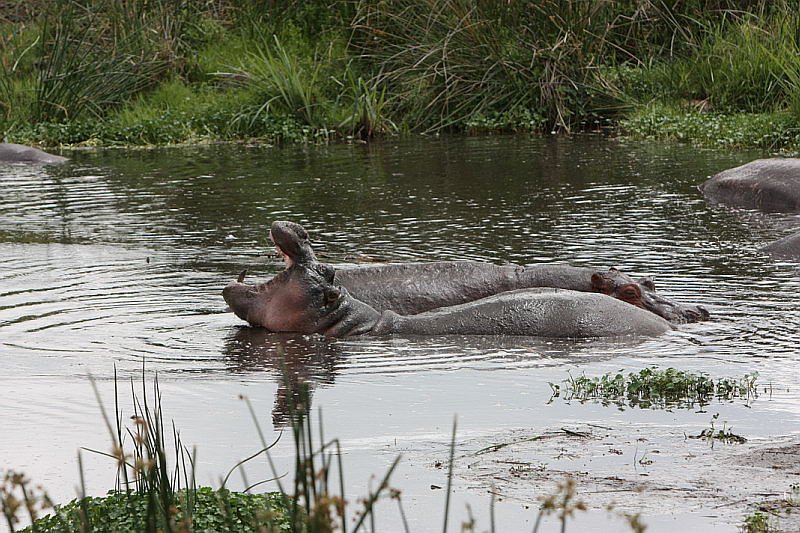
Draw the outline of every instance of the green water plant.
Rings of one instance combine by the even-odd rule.
[[[769,516],[761,511],[757,511],[745,516],[741,529],[746,533],[768,533],[774,530],[770,526]]]
[[[660,369],[654,366],[638,371],[607,373],[600,376],[588,377],[583,374],[574,377],[570,372],[562,384],[549,383],[554,397],[563,396],[566,401],[574,400],[582,402],[594,401],[619,407],[661,408],[680,407],[690,408],[708,405],[712,400],[729,401],[740,399],[749,402],[757,397],[756,381],[758,372],[751,372],[738,379],[726,378],[713,379],[703,372],[693,373],[672,368]]]
[[[746,438],[732,432],[732,428],[727,426],[727,421],[724,421],[721,428],[716,427],[716,423],[719,418],[719,413],[715,413],[712,417],[709,427],[701,431],[699,435],[691,437],[692,438],[703,439],[709,442],[712,446],[715,441],[732,444],[742,444],[748,441]]]

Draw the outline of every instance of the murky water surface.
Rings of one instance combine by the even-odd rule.
[[[123,379],[158,372],[168,416],[182,428],[184,441],[198,446],[200,482],[213,483],[240,459],[261,447],[241,393],[253,400],[268,440],[283,428],[291,398],[282,385],[281,351],[293,383],[309,383],[315,408],[322,408],[326,434],[343,438],[349,497],[365,494],[372,474],[380,475],[398,452],[406,455],[393,483],[402,489],[413,531],[440,530],[443,494],[446,472],[433,466],[445,458],[453,416],[458,415],[459,440],[482,439],[488,445],[523,430],[535,433],[571,425],[630,428],[630,443],[619,443],[622,460],[612,465],[576,466],[576,470],[646,470],[640,459],[646,448],[693,447],[705,454],[708,447],[682,437],[707,428],[714,412],[756,443],[800,434],[800,347],[800,280],[796,264],[775,262],[758,252],[759,246],[800,225],[797,217],[764,215],[707,205],[696,187],[711,174],[764,155],[582,138],[570,140],[517,137],[461,138],[396,140],[372,145],[282,148],[227,146],[167,150],[78,152],[65,167],[0,167],[0,466],[23,470],[59,500],[72,499],[78,479],[75,457],[79,446],[106,450],[109,444],[88,376],[95,376],[101,396],[112,401],[114,371]],[[562,262],[597,267],[617,266],[630,274],[653,275],[661,292],[677,300],[705,305],[714,319],[649,341],[553,341],[525,338],[366,338],[339,340],[272,334],[244,327],[226,308],[219,291],[245,267],[251,280],[267,278],[282,268],[269,248],[265,229],[275,219],[297,220],[308,228],[320,257],[332,263],[368,260],[415,261],[461,259],[522,263]],[[643,411],[550,400],[550,385],[572,374],[641,369],[652,364],[733,377],[756,370],[773,391],[751,403],[715,404],[703,410]],[[652,530],[733,531],[737,511],[703,504],[643,509]],[[459,525],[469,502],[483,529],[488,528],[489,490],[498,480],[457,476],[453,524]],[[535,495],[519,488],[498,506],[498,524],[510,531],[531,528]],[[85,456],[88,489],[98,494],[113,486],[113,468],[104,458]],[[597,510],[582,519],[581,530],[616,531],[621,525]],[[275,455],[288,468],[293,446],[284,436]],[[672,436],[647,445],[633,437],[649,431]],[[394,506],[386,507],[386,531],[399,527]],[[250,475],[252,480],[267,473],[259,466]]]

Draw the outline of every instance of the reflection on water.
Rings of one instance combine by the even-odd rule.
[[[277,427],[287,426],[293,412],[308,410],[316,387],[333,384],[338,370],[341,365],[341,350],[335,341],[318,335],[306,335],[279,333],[272,333],[262,328],[240,327],[235,328],[235,333],[226,339],[223,351],[228,368],[233,372],[265,371],[271,373],[278,384],[272,416],[273,424]]]
[[[565,367],[616,370],[620,361],[689,367],[731,377],[756,369],[777,385],[795,384],[800,320],[798,264],[776,262],[758,253],[758,247],[800,225],[798,216],[767,215],[706,205],[696,187],[712,174],[763,155],[754,153],[725,153],[678,146],[611,141],[598,138],[438,137],[359,145],[281,148],[218,146],[162,150],[78,152],[68,165],[42,168],[0,167],[0,373],[15,393],[0,405],[0,420],[18,421],[20,439],[49,431],[47,422],[66,415],[76,428],[88,417],[89,398],[76,405],[72,393],[88,372],[107,380],[116,366],[122,375],[136,375],[142,364],[174,379],[185,398],[185,417],[210,393],[214,405],[249,384],[271,383],[273,425],[282,427],[305,386],[317,401],[324,394],[335,420],[338,408],[367,421],[337,428],[356,439],[420,432],[420,420],[460,411],[492,425],[518,425],[521,410],[537,420],[563,415],[519,402],[530,384],[563,377]],[[220,289],[246,267],[252,279],[267,278],[283,267],[271,252],[265,230],[274,219],[290,219],[305,225],[321,258],[332,263],[363,259],[402,261],[469,259],[514,263],[561,262],[604,268],[614,265],[632,275],[653,275],[660,292],[678,301],[703,305],[713,313],[710,322],[687,325],[660,338],[634,341],[554,341],[546,339],[481,337],[401,337],[328,340],[313,336],[277,335],[246,327],[225,308]],[[786,395],[769,407],[784,413],[795,413],[800,393],[789,386]],[[17,446],[0,442],[0,451],[18,462],[28,457]],[[758,424],[767,424],[761,405],[756,404],[752,415]],[[212,406],[206,422],[224,427]],[[789,432],[783,421],[769,425]],[[400,382],[404,390],[385,393]]]

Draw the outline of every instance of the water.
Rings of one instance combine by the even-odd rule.
[[[432,465],[446,458],[452,419],[458,414],[459,453],[509,439],[521,432],[557,431],[564,426],[627,428],[604,439],[619,443],[620,452],[571,471],[652,476],[680,464],[683,451],[718,460],[738,450],[685,440],[683,433],[700,433],[716,412],[756,445],[800,434],[797,357],[800,320],[798,265],[765,258],[757,248],[800,225],[800,218],[708,206],[696,187],[711,174],[764,155],[700,150],[684,146],[613,141],[596,138],[444,137],[320,147],[213,146],[164,150],[75,152],[73,162],[59,167],[1,167],[0,181],[0,466],[21,469],[60,501],[74,497],[78,479],[75,458],[78,446],[106,450],[110,446],[88,376],[95,376],[101,396],[111,402],[114,371],[123,379],[158,372],[168,413],[183,431],[184,441],[198,444],[200,481],[214,484],[236,462],[259,448],[258,436],[239,394],[247,395],[258,409],[268,440],[285,424],[290,395],[283,387],[279,345],[294,383],[309,383],[315,408],[322,408],[326,434],[343,438],[349,498],[365,494],[371,474],[380,475],[399,451],[406,456],[396,477],[415,531],[439,530],[442,505],[445,473]],[[600,267],[617,266],[629,274],[654,275],[659,292],[677,300],[707,306],[714,319],[648,341],[555,341],[525,338],[366,338],[339,340],[272,334],[246,328],[225,308],[220,289],[246,267],[249,281],[266,278],[283,268],[268,246],[266,228],[276,218],[304,224],[321,259],[332,263],[369,260],[414,261],[460,259],[523,263],[558,262]],[[623,410],[550,398],[550,385],[580,371],[591,375],[655,364],[737,378],[753,370],[773,391],[751,403],[715,404],[704,412]],[[452,524],[459,525],[469,502],[483,529],[488,527],[489,490],[494,485],[506,493],[497,514],[504,531],[531,527],[534,497],[526,486],[499,480],[499,463],[481,466],[483,477],[457,469]],[[697,504],[639,505],[653,532],[675,529],[733,531],[745,508],[719,508],[699,497]],[[89,492],[100,493],[113,486],[113,470],[103,458],[84,454]],[[621,524],[596,508],[582,519],[581,530],[615,531]],[[556,465],[557,449],[539,449],[536,461]],[[287,465],[293,448],[285,437],[275,452]],[[398,527],[395,507],[386,505],[388,531]],[[638,463],[642,453],[660,448],[651,466]],[[644,445],[632,436],[645,432],[658,444]]]

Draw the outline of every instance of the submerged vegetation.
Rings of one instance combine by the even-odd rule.
[[[472,0],[350,0],[339,2],[192,0],[58,0],[51,2],[11,0],[0,7],[0,132],[9,141],[49,144],[160,144],[255,138],[267,142],[305,142],[368,138],[400,132],[485,131],[562,132],[620,129],[630,135],[685,140],[715,145],[787,148],[800,146],[800,15],[789,0],[615,1],[476,2]]]
[[[731,401],[738,398],[748,402],[757,397],[756,372],[749,373],[738,379],[722,378],[714,379],[703,373],[695,373],[678,370],[674,368],[660,369],[656,367],[649,367],[636,372],[627,372],[607,373],[598,377],[588,377],[584,375],[575,377],[570,374],[563,382],[563,392],[561,385],[550,383],[554,397],[564,395],[565,400],[576,400],[581,402],[594,401],[600,402],[604,405],[614,405],[618,407],[660,408],[681,407],[687,408],[702,407],[709,404],[713,399]]]

